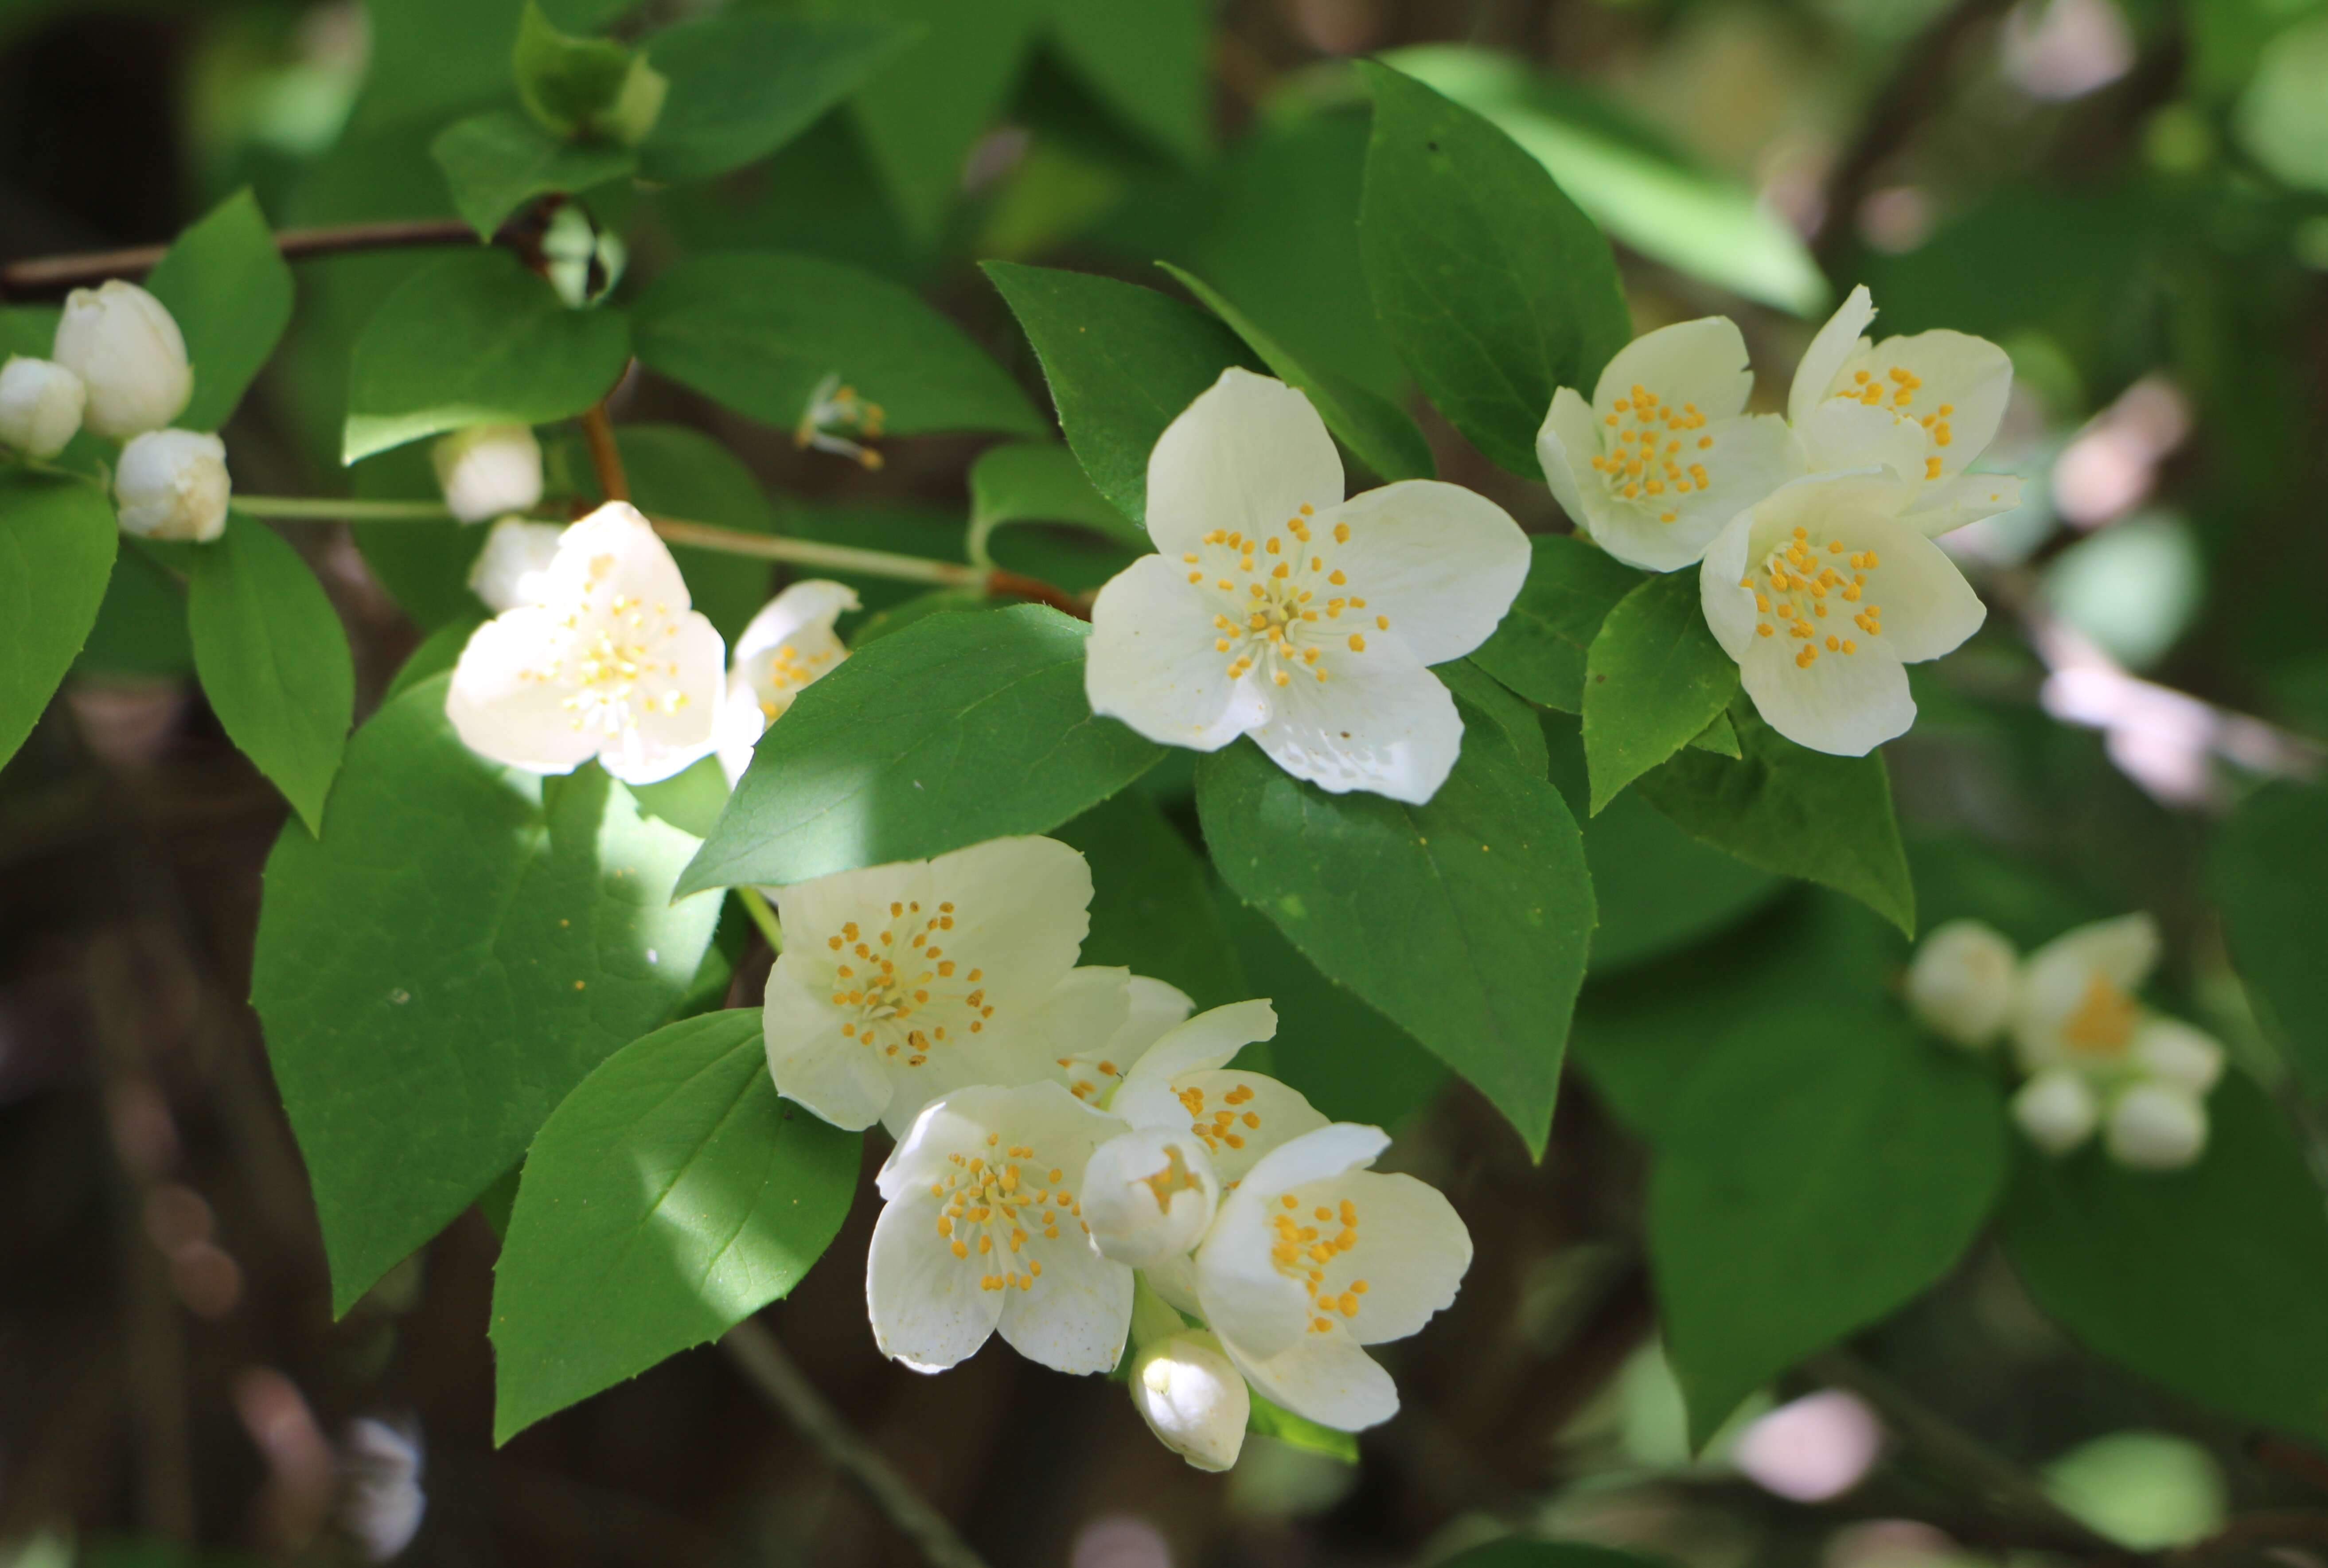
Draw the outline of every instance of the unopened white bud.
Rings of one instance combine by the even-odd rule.
[[[1108,1259],[1137,1268],[1151,1266],[1191,1251],[1213,1222],[1220,1185],[1204,1146],[1185,1128],[1176,1131],[1150,1128],[1123,1134],[1099,1146],[1089,1160],[1082,1184],[1082,1216],[1096,1249]]]
[[[230,491],[223,443],[214,436],[168,428],[137,436],[124,447],[115,483],[120,527],[131,534],[162,540],[203,541],[218,539],[224,530]]]
[[[80,378],[86,387],[85,423],[93,433],[118,441],[167,427],[187,406],[192,388],[192,371],[179,324],[157,298],[136,285],[115,278],[94,289],[76,289],[69,296],[54,337],[53,359]]]
[[[493,525],[469,571],[467,585],[479,599],[497,613],[540,602],[549,583],[548,574],[565,528],[558,524],[531,522],[508,516]]]
[[[1211,1334],[1188,1330],[1145,1347],[1134,1358],[1130,1386],[1135,1405],[1157,1438],[1200,1470],[1223,1471],[1234,1465],[1250,1417],[1251,1399],[1245,1382]]]
[[[2048,1154],[2064,1155],[2080,1145],[2094,1131],[2100,1110],[2091,1088],[2083,1076],[2071,1069],[2053,1069],[2033,1075],[2014,1096],[2011,1103],[2011,1115],[2032,1144]]]
[[[2105,1143],[2109,1155],[2122,1165],[2146,1170],[2172,1170],[2192,1164],[2204,1150],[2209,1129],[2205,1108],[2195,1094],[2166,1083],[2140,1083],[2122,1093],[2111,1109],[2105,1131]]]
[[[1919,948],[1906,977],[1906,995],[1912,1011],[1924,1025],[1954,1043],[1970,1048],[1986,1047],[2001,1035],[2014,1006],[2018,956],[2010,941],[1979,921],[1958,919],[1932,929]]]
[[[51,361],[13,356],[0,369],[0,441],[34,458],[50,458],[62,450],[80,427],[87,395],[83,383],[72,371]]]
[[[2204,1095],[2220,1078],[2225,1061],[2225,1050],[2212,1037],[2181,1020],[2160,1016],[2147,1017],[2138,1028],[2129,1052],[2134,1062],[2147,1076],[2198,1095]]]
[[[461,522],[473,523],[535,507],[544,489],[541,449],[531,427],[521,425],[488,425],[468,427],[440,438],[431,448],[432,464],[449,510]]]

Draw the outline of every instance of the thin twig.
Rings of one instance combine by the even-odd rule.
[[[230,507],[252,517],[314,521],[450,521],[453,513],[445,502],[416,500],[379,500],[234,495]]]
[[[603,399],[584,412],[580,419],[599,486],[605,500],[612,502],[630,502],[631,492],[615,434]]]
[[[865,1494],[868,1500],[903,1534],[913,1540],[934,1568],[987,1568],[982,1559],[959,1535],[949,1522],[890,1466],[885,1456],[856,1432],[814,1387],[770,1332],[755,1319],[746,1319],[725,1334],[720,1344],[760,1393]]]
[[[478,244],[476,231],[459,219],[427,219],[371,222],[284,231],[276,236],[278,249],[286,260],[385,249]],[[143,277],[158,263],[169,247],[152,245],[115,250],[30,259],[0,267],[0,296],[23,297],[44,296],[109,279]]]

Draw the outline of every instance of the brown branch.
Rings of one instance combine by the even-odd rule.
[[[1092,619],[1091,607],[1087,599],[1041,579],[1001,568],[997,568],[986,574],[985,587],[990,594],[1005,595],[1040,603],[1087,622]]]
[[[454,246],[478,243],[475,230],[459,219],[427,219],[380,221],[282,231],[277,237],[278,249],[286,260],[388,249]],[[108,279],[143,277],[158,263],[169,247],[151,245],[102,252],[76,254],[19,261],[0,268],[0,297],[42,297]]]
[[[580,419],[598,484],[605,500],[612,502],[630,502],[631,493],[615,437],[603,399],[583,413]]]

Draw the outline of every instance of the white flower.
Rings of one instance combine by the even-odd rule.
[[[1089,1374],[1110,1371],[1121,1358],[1132,1308],[1133,1271],[1096,1253],[1085,1233],[1072,1184],[1100,1143],[1122,1130],[1119,1121],[1080,1102],[1054,1082],[1008,1087],[980,1085],[956,1090],[925,1107],[901,1138],[877,1180],[886,1205],[875,1226],[868,1258],[867,1288],[871,1327],[882,1352],[920,1371],[942,1370],[972,1356],[996,1329],[1019,1354],[1065,1373]]]
[[[1559,388],[1537,438],[1537,455],[1554,495],[1577,526],[1615,558],[1652,571],[1669,571],[1698,560],[1725,522],[1803,471],[1803,457],[1783,418],[1743,413],[1754,382],[1743,338],[1731,319],[1715,316],[1670,325],[1643,335],[1615,355],[1600,377],[1590,406],[1573,389]]]
[[[857,593],[842,583],[811,578],[789,586],[763,607],[743,631],[735,649],[720,717],[718,755],[731,784],[744,773],[758,738],[791,705],[801,690],[838,666],[849,653],[832,629],[839,615],[859,607]]]
[[[1019,836],[992,840],[924,861],[901,862],[843,872],[775,890],[785,943],[768,980],[763,1020],[770,1067],[777,1091],[836,1125],[855,1130],[879,1121],[901,1135],[926,1103],[958,1087],[1052,1079],[1060,1040],[1105,1038],[1127,1015],[1126,971],[1074,968],[1087,927],[1092,879],[1083,855],[1056,840]]]
[[[1072,1093],[1087,1102],[1103,1105],[1129,1070],[1157,1040],[1188,1019],[1193,1008],[1193,1000],[1167,982],[1132,974],[1127,979],[1126,1010],[1122,1025],[1104,1037],[1083,1037],[1088,1041],[1056,1059]]]
[[[50,458],[61,452],[80,427],[87,398],[85,386],[72,371],[51,361],[17,356],[0,366],[0,440],[35,458]]]
[[[230,488],[223,443],[215,436],[170,429],[151,431],[133,437],[123,449],[114,481],[120,528],[130,534],[163,540],[205,541],[218,539],[225,529]]]
[[[1106,1105],[1135,1127],[1190,1131],[1201,1141],[1225,1185],[1242,1180],[1264,1156],[1289,1141],[1328,1124],[1300,1093],[1268,1075],[1225,1066],[1244,1046],[1272,1038],[1277,1028],[1273,1007],[1264,999],[1212,1009],[1170,1028],[1138,1056]]]
[[[2209,1131],[2207,1113],[2199,1097],[2188,1090],[2162,1082],[2136,1084],[2119,1095],[2110,1110],[2104,1131],[2107,1151],[2119,1163],[2137,1169],[2165,1170],[2183,1168],[2196,1161],[2203,1151]]]
[[[2115,1071],[2125,1064],[2145,1012],[2134,995],[2159,960],[2160,944],[2156,925],[2147,914],[2136,914],[2079,927],[2038,948],[2023,968],[2012,1018],[2016,1052],[2025,1071],[2034,1074],[2055,1066]]]
[[[632,784],[655,782],[681,771],[709,750],[724,667],[724,643],[708,619],[690,609],[687,587],[669,551],[641,513],[625,502],[609,502],[565,530],[534,599],[504,612],[472,634],[458,662],[447,697],[446,714],[465,745],[497,762],[541,774],[565,773],[595,756],[612,775]]]
[[[473,593],[497,614],[540,601],[549,586],[549,571],[567,528],[561,524],[532,522],[509,516],[493,524],[468,574],[467,583]]]
[[[95,289],[74,289],[69,296],[54,336],[53,359],[80,378],[87,389],[85,421],[91,432],[117,441],[167,427],[185,408],[192,395],[192,375],[183,335],[171,313],[151,294],[133,284],[116,278]]]
[[[1390,1376],[1361,1347],[1408,1337],[1451,1302],[1473,1254],[1469,1235],[1446,1198],[1419,1179],[1366,1169],[1389,1143],[1380,1129],[1335,1122],[1282,1144],[1255,1165],[1222,1204],[1217,1220],[1196,1256],[1195,1282],[1203,1314],[1245,1378],[1275,1403],[1323,1425],[1355,1432],[1394,1415],[1399,1401]]]
[[[1103,1255],[1136,1268],[1148,1268],[1191,1253],[1216,1216],[1221,1183],[1203,1142],[1188,1129],[1148,1128],[1126,1132],[1098,1147],[1082,1178],[1083,1214],[1095,1247]]]
[[[1783,736],[1810,749],[1858,756],[1910,728],[1916,712],[1903,666],[1950,653],[1982,625],[1986,611],[1957,567],[1906,511],[1917,492],[1888,469],[1811,476],[1789,483],[1727,523],[1708,550],[1701,568],[1702,602],[1710,630],[1741,667],[1742,684],[1764,720]]]
[[[1526,539],[1499,506],[1450,484],[1403,481],[1344,501],[1342,465],[1324,425],[1302,394],[1277,381],[1232,368],[1175,419],[1156,445],[1148,469],[1147,526],[1161,554],[1141,559],[1103,587],[1094,606],[1085,685],[1092,706],[1157,742],[1213,752],[1247,733],[1285,770],[1334,793],[1363,789],[1414,803],[1428,801],[1454,764],[1462,728],[1450,695],[1427,666],[1460,657],[1486,641],[1516,596],[1530,564]]]
[[[1216,1335],[1190,1329],[1140,1349],[1131,1367],[1131,1391],[1135,1406],[1157,1438],[1197,1469],[1216,1472],[1229,1469],[1235,1463],[1250,1418],[1251,1396],[1244,1380],[1223,1351]]]
[[[2072,1069],[2055,1067],[2032,1076],[2014,1096],[2010,1107],[2012,1116],[2032,1144],[2044,1152],[2056,1156],[2066,1154],[2084,1142],[2097,1125],[2100,1112],[2094,1090],[2084,1076]]]
[[[2220,1078],[2226,1061],[2223,1047],[2207,1034],[2179,1019],[2151,1014],[2137,1028],[2129,1050],[2131,1064],[2145,1077],[2173,1085],[2196,1095],[2205,1095]]]
[[[1906,976],[1906,995],[1912,1012],[1929,1028],[1958,1045],[1976,1049],[1991,1045],[2004,1030],[2013,1009],[2019,957],[2011,943],[1989,926],[1975,920],[1957,920],[1931,929],[1920,946]]]
[[[479,522],[506,513],[525,512],[540,502],[544,488],[541,451],[533,429],[522,424],[477,425],[445,436],[432,445],[430,455],[437,483],[455,518],[465,523]]]

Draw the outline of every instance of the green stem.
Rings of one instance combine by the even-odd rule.
[[[755,887],[748,885],[739,885],[733,889],[770,947],[772,954],[781,954],[784,948],[783,935],[775,915],[764,896]]]
[[[315,521],[449,521],[453,515],[443,502],[235,495],[230,502],[231,509],[253,517]]]
[[[969,565],[780,536],[760,534],[667,517],[651,518],[658,534],[669,542],[838,571],[964,587],[983,587],[989,573]]]

